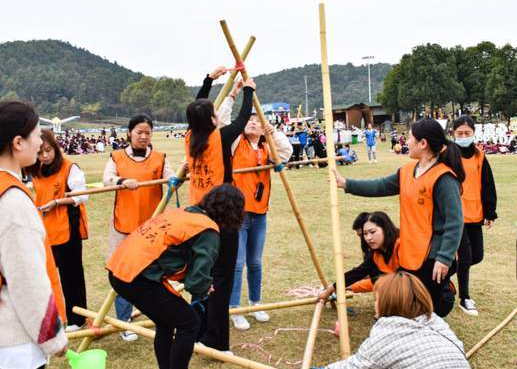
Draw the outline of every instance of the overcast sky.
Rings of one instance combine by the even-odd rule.
[[[257,40],[247,63],[247,70],[254,75],[320,62],[318,7],[319,0],[191,0],[187,1],[171,0],[90,0],[86,1],[68,0],[2,1],[0,29],[0,42],[37,39],[59,39],[83,48],[133,70],[152,76],[182,77],[189,85],[200,84],[205,73],[217,65],[231,66],[233,61],[218,21],[225,18],[240,50],[251,35],[257,36]],[[376,62],[395,63],[415,45],[433,41],[447,47],[461,44],[468,47],[487,39],[500,46],[508,42],[517,47],[517,2],[513,0],[358,0],[327,0],[326,4],[329,64],[343,64],[349,62],[359,65],[363,56],[374,55]]]

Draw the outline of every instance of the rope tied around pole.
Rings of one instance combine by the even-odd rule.
[[[179,196],[178,191],[178,186],[185,181],[183,180],[185,179],[181,179],[175,176],[170,176],[168,182],[167,203],[172,197],[173,192],[175,192],[176,198],[176,203],[178,209],[180,206]]]
[[[245,66],[243,62],[241,61],[237,61],[234,67],[225,69],[228,72],[238,71],[240,72],[245,71]]]
[[[280,164],[273,167],[274,171],[278,173],[279,172],[280,172],[284,169],[285,165],[285,163],[280,163]]]
[[[102,336],[102,332],[100,327],[96,327],[93,323],[93,322],[91,318],[86,318],[86,323],[88,328],[92,330],[95,336],[99,337]]]

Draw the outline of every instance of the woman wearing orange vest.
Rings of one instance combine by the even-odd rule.
[[[454,121],[453,129],[455,140],[461,151],[465,177],[463,184],[462,198],[464,221],[464,230],[458,253],[458,268],[457,272],[459,296],[460,297],[459,306],[468,315],[477,316],[478,312],[474,303],[469,294],[469,274],[470,266],[480,263],[483,258],[483,241],[482,224],[486,225],[489,230],[497,216],[496,210],[497,198],[496,190],[492,171],[483,151],[476,148],[474,142],[475,125],[473,120],[468,116],[461,116]]]
[[[246,261],[248,288],[248,297],[251,305],[258,305],[261,299],[262,257],[266,235],[266,226],[271,186],[271,171],[266,171],[234,174],[234,183],[243,193],[245,197],[245,208],[246,214],[241,228],[239,232],[239,247],[235,269],[233,286],[230,301],[230,307],[236,307],[240,306],[243,266]],[[271,135],[281,161],[287,162],[292,154],[292,147],[284,133],[275,131],[274,127],[268,123],[264,132],[257,114],[253,114],[247,124],[243,134],[234,142],[233,165],[235,169],[266,165],[272,162],[271,152],[263,134]],[[250,324],[243,315],[232,315],[231,318],[235,328],[245,330],[250,328]],[[263,311],[258,311],[250,314],[259,322],[269,322],[269,315]]]
[[[251,78],[244,82],[242,107],[239,114],[232,124],[221,128],[216,128],[219,124],[219,118],[215,112],[213,103],[207,99],[213,81],[226,72],[225,67],[218,67],[209,75],[205,79],[195,101],[187,107],[187,118],[189,126],[185,139],[185,148],[190,176],[189,187],[189,204],[196,204],[212,187],[225,183],[233,183],[231,145],[241,135],[251,115],[252,101],[255,84]],[[238,247],[238,231],[221,229],[221,251],[214,267],[214,278],[213,282],[215,291],[208,296],[206,317],[207,324],[200,341],[207,346],[223,351],[229,350],[229,300],[233,284],[234,270]]]
[[[396,272],[399,268],[398,255],[398,250],[400,246],[399,231],[387,214],[381,211],[368,214],[362,230],[362,239],[367,244],[369,251],[363,262],[358,266],[344,273],[346,288],[356,293],[365,292],[371,292],[374,284],[378,278],[384,274]],[[335,292],[335,284],[330,286],[318,296],[325,301],[331,294]]]
[[[36,112],[29,106],[19,102],[1,102],[0,107],[0,213],[2,218],[0,228],[0,368],[28,368],[33,369],[45,367],[49,355],[63,356],[67,349],[67,341],[62,320],[58,313],[64,314],[61,289],[50,247],[45,244],[45,229],[32,198],[31,192],[21,181],[21,169],[35,163],[42,141],[40,137],[39,118]]]
[[[420,278],[431,294],[436,314],[446,316],[453,307],[454,299],[450,284],[450,276],[454,270],[455,256],[459,246],[463,230],[463,216],[460,193],[461,185],[465,177],[459,149],[455,143],[446,139],[444,131],[439,123],[432,119],[422,119],[412,126],[408,143],[410,157],[417,160],[403,166],[393,175],[375,180],[356,180],[346,179],[335,172],[338,187],[344,188],[345,192],[361,196],[374,197],[400,195],[400,245],[398,255],[400,268],[411,272]]]
[[[128,140],[130,144],[127,148],[113,151],[104,171],[103,182],[105,186],[116,185],[123,185],[128,189],[116,191],[112,219],[110,223],[109,240],[109,251],[107,255],[111,255],[116,248],[125,237],[150,218],[161,200],[162,194],[162,186],[154,186],[138,188],[138,182],[157,179],[168,178],[174,174],[165,153],[150,149],[153,126],[152,120],[144,115],[138,115],[130,119],[128,127]],[[130,321],[133,306],[118,295],[115,301],[117,318],[124,321]],[[135,333],[128,331],[123,331],[120,336],[126,341],[132,341],[138,338]]]
[[[198,204],[184,208],[169,210],[141,225],[122,242],[108,262],[109,278],[114,290],[137,307],[152,320],[156,323],[156,334],[154,344],[155,352],[160,369],[187,369],[201,322],[194,308],[198,301],[206,296],[212,283],[212,269],[223,246],[220,241],[219,229],[238,231],[243,217],[244,197],[238,189],[228,184],[223,184],[210,190]],[[172,280],[184,283],[185,288],[192,296],[192,305],[186,302],[170,283]]]
[[[32,175],[32,181],[36,196],[35,202],[43,217],[43,221],[59,273],[66,304],[67,325],[66,332],[78,331],[85,322],[85,318],[72,312],[73,306],[87,307],[86,290],[82,258],[82,240],[87,238],[87,217],[85,205],[88,196],[65,198],[65,192],[85,190],[86,186],[85,176],[78,166],[63,156],[58,143],[52,131],[43,128],[41,136],[43,141],[36,164],[27,169],[28,173]]]

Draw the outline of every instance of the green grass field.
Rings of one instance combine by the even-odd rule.
[[[447,318],[448,323],[464,343],[467,350],[483,337],[516,307],[515,252],[517,201],[515,194],[515,177],[516,156],[490,156],[490,160],[497,184],[499,218],[491,230],[485,232],[485,260],[471,269],[471,296],[476,302],[480,313],[478,317],[468,317],[457,306]],[[317,286],[319,282],[309,256],[308,250],[291,209],[281,182],[277,175],[273,175],[272,193],[268,224],[267,241],[264,258],[263,303],[290,300],[286,293],[290,289],[302,286]],[[329,202],[328,170],[305,167],[299,170],[289,170],[287,174],[317,249],[320,260],[329,280],[335,281]],[[88,205],[90,225],[90,239],[86,241],[83,254],[87,284],[89,309],[97,311],[109,288],[104,264],[107,247],[108,223],[113,203],[113,194],[91,195]],[[232,350],[237,355],[267,364],[267,355],[251,348],[242,348],[242,343],[256,343],[263,337],[272,335],[279,328],[308,328],[312,318],[313,306],[273,311],[269,323],[256,323],[250,316],[251,330],[244,332],[231,329]],[[359,212],[381,210],[386,212],[398,223],[398,197],[366,199],[340,193],[340,219],[346,270],[361,262],[361,253],[357,237],[351,230],[351,223]],[[156,368],[152,342],[142,337],[136,342],[124,343],[117,334],[95,341],[90,348],[102,348],[108,352],[108,369]],[[476,353],[470,362],[473,368],[494,369],[515,368],[517,364],[516,325],[514,321]],[[367,164],[364,145],[355,145],[361,161],[355,166],[340,167],[340,172],[351,178],[371,178],[390,174],[410,159],[390,153],[387,143],[378,146],[378,164]],[[271,365],[280,368],[294,368],[299,366],[287,365],[286,361],[295,362],[302,359],[307,333],[298,331],[286,331],[263,343],[261,347],[272,356]],[[353,353],[366,337],[373,322],[373,297],[369,294],[346,301],[357,313],[349,318],[350,334]],[[339,359],[338,338],[323,330],[318,336],[312,365],[322,365]],[[72,157],[87,174],[88,183],[100,181],[109,154]],[[156,134],[153,141],[156,149],[164,151],[175,168],[183,156],[183,141],[167,139],[161,134]],[[212,369],[231,366],[194,355],[190,367]],[[337,312],[326,306],[320,324],[321,329],[332,329],[337,318]],[[49,368],[68,368],[64,359],[53,359]],[[80,343],[76,340],[69,343],[71,349],[76,349]],[[186,189],[182,188],[181,196],[185,201]]]

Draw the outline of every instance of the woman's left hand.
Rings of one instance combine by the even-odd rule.
[[[487,228],[487,230],[491,229],[494,223],[494,220],[487,220],[489,219],[485,220],[485,225]]]
[[[270,123],[266,123],[264,129],[265,136],[266,135],[272,135],[274,132],[275,131],[273,126]]]
[[[432,275],[433,282],[434,281],[439,284],[445,279],[447,275],[449,270],[449,266],[439,261],[435,261],[435,262]]]
[[[43,212],[44,213],[48,212],[55,208],[58,204],[57,200],[51,200],[51,201],[44,205],[40,207],[39,206],[39,210]]]

